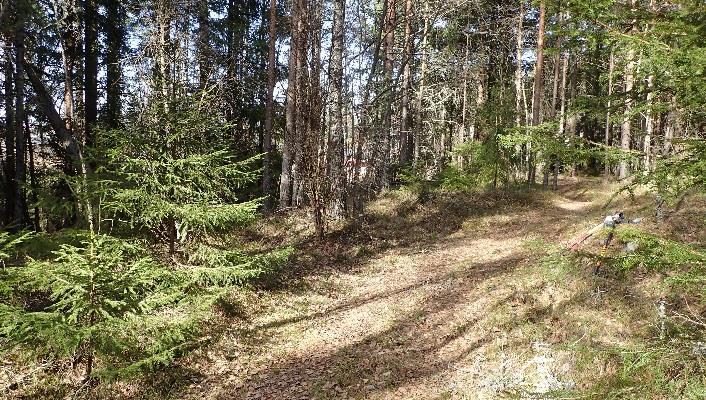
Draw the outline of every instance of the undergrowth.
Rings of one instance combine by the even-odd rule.
[[[590,388],[573,393],[578,396],[600,399],[644,399],[648,398],[681,399],[698,399],[706,397],[706,324],[702,318],[706,305],[706,290],[703,284],[706,280],[706,251],[698,247],[663,237],[634,226],[628,226],[617,229],[615,243],[605,255],[585,253],[581,256],[606,261],[606,268],[619,274],[611,275],[608,279],[638,280],[653,277],[657,278],[662,291],[655,305],[656,320],[653,329],[648,330],[646,335],[638,338],[634,345],[617,345],[606,348],[589,350],[590,368],[595,368],[597,359],[607,360],[617,365],[616,370],[593,382]],[[566,262],[578,262],[556,252],[550,252],[543,262],[552,265],[562,265]]]

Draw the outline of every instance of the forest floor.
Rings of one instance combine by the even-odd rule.
[[[534,190],[441,194],[423,203],[408,190],[391,191],[372,204],[357,224],[336,228],[323,243],[312,242],[304,216],[276,216],[252,229],[262,244],[293,244],[298,254],[282,280],[234,295],[233,307],[223,309],[221,321],[214,321],[212,344],[141,384],[114,384],[109,392],[132,398],[244,399],[493,399],[501,397],[539,398],[591,385],[614,374],[619,365],[611,349],[654,337],[658,319],[655,305],[660,296],[657,282],[649,276],[620,277],[607,270],[594,277],[591,263],[581,266],[562,262],[560,256],[548,256],[616,210],[623,210],[628,217],[651,216],[652,197],[617,197],[607,208],[605,204],[618,187],[598,180],[563,180],[557,192]],[[688,236],[687,223],[677,217],[664,229]],[[597,249],[598,238],[586,242],[588,248]],[[622,251],[617,242],[609,251]]]

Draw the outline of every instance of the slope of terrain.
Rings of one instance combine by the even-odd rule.
[[[591,261],[581,266],[566,262],[558,249],[592,227],[613,210],[624,210],[629,217],[650,217],[652,202],[648,196],[634,198],[618,197],[606,208],[606,203],[617,187],[597,181],[564,181],[558,192],[522,191],[438,195],[426,202],[403,190],[390,193],[371,205],[358,223],[335,230],[322,244],[309,241],[306,227],[293,218],[284,229],[281,215],[258,226],[261,243],[289,241],[299,249],[285,279],[237,295],[214,324],[213,343],[141,384],[118,384],[98,390],[104,395],[137,398],[241,399],[327,399],[334,398],[379,399],[493,399],[501,397],[540,398],[589,386],[616,373],[619,364],[610,350],[654,336],[659,322],[656,305],[661,295],[656,280],[649,276],[619,277],[607,268],[595,277]],[[586,250],[597,250],[599,237],[586,242]],[[700,232],[687,232],[693,241],[704,243]],[[669,225],[663,228],[681,232],[679,226]],[[618,242],[609,251],[623,251]],[[674,225],[681,221],[678,213],[671,220]]]

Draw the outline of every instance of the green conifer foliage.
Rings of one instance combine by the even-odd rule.
[[[235,285],[241,285],[272,271],[285,262],[290,253],[289,249],[254,255],[224,246],[217,233],[230,231],[255,219],[261,198],[243,202],[238,199],[247,184],[257,178],[259,173],[251,164],[258,159],[237,160],[232,154],[222,117],[213,111],[210,97],[204,92],[196,94],[181,94],[168,102],[157,99],[138,112],[125,129],[100,132],[98,145],[90,156],[99,168],[78,177],[64,176],[60,178],[73,192],[77,205],[74,209],[94,230],[67,230],[54,234],[40,234],[23,245],[31,257],[25,265],[0,270],[0,348],[19,349],[21,354],[71,359],[85,367],[85,378],[111,379],[134,375],[142,371],[171,363],[176,357],[199,343],[203,337],[204,322],[212,316],[212,306]],[[162,250],[151,246],[151,251],[138,244],[147,232],[169,244],[170,260],[160,257]],[[0,234],[0,261],[10,257],[12,248],[25,239]]]
[[[54,254],[54,259],[47,261],[30,260],[25,267],[7,268],[4,280],[11,283],[15,291],[14,301],[0,305],[0,333],[10,348],[19,347],[33,354],[72,357],[86,366],[86,377],[94,375],[93,367],[96,363],[101,367],[97,374],[116,375],[135,363],[154,356],[148,347],[142,346],[139,338],[145,336],[146,326],[137,322],[137,317],[150,314],[181,298],[172,295],[179,286],[177,276],[155,263],[139,245],[105,235],[88,235],[80,246],[64,244]],[[21,300],[28,295],[36,296],[38,292],[46,295],[40,306],[29,306]],[[179,337],[183,343],[191,337],[182,333]]]
[[[254,220],[261,199],[239,202],[238,191],[258,177],[259,171],[252,167],[259,157],[242,160],[236,160],[229,148],[226,133],[228,126],[218,114],[213,112],[212,98],[203,93],[181,96],[165,105],[162,101],[154,101],[128,128],[102,133],[102,144],[105,151],[105,167],[103,171],[117,182],[101,205],[105,211],[127,219],[132,227],[146,229],[170,244],[172,253],[176,244],[183,243],[193,234],[200,235],[245,224]]]

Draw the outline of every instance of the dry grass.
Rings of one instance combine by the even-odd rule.
[[[558,192],[491,192],[441,195],[423,204],[406,191],[391,192],[370,206],[361,221],[335,229],[322,244],[311,241],[309,220],[303,214],[280,215],[259,223],[247,238],[264,247],[287,243],[297,247],[299,255],[279,282],[267,282],[240,297],[241,313],[214,323],[222,327],[212,344],[180,362],[175,368],[152,375],[143,382],[99,387],[90,397],[218,399],[319,399],[341,398],[368,399],[493,399],[501,397],[541,397],[557,390],[586,387],[614,372],[618,362],[600,350],[648,337],[654,328],[653,302],[659,297],[654,280],[614,276],[610,270],[595,278],[590,264],[580,267],[559,257],[545,258],[552,246],[561,246],[597,223],[611,210],[622,209],[630,216],[649,216],[650,196],[618,197],[606,210],[605,203],[618,187],[596,180],[564,181]],[[703,231],[685,232],[694,204],[676,213],[670,232],[703,244]]]

